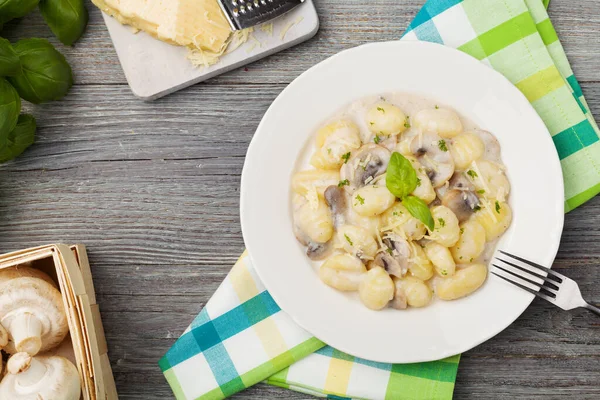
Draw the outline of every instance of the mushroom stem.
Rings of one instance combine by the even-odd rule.
[[[17,352],[25,352],[31,355],[35,355],[40,351],[42,344],[41,338],[43,327],[41,322],[37,317],[30,313],[25,312],[14,317],[11,322],[9,328],[15,348]]]
[[[20,387],[25,387],[35,385],[40,381],[41,381],[47,372],[46,366],[41,362],[24,352],[20,352],[12,356],[7,363],[7,369],[9,373],[16,376],[16,381]]]

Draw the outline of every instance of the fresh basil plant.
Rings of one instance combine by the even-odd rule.
[[[412,216],[418,219],[426,225],[430,230],[434,230],[434,221],[428,206],[424,201],[410,194],[416,189],[418,182],[416,173],[410,161],[397,152],[393,152],[386,173],[386,185],[389,191],[401,200],[402,204],[405,206]]]
[[[61,53],[60,53],[45,39],[32,38],[19,41],[12,46],[19,57],[23,71],[20,75],[8,78],[23,99],[36,104],[59,99],[65,95],[73,84],[73,80],[71,68]]]
[[[8,40],[0,37],[0,76],[12,76],[20,74],[22,72],[19,58]]]
[[[65,45],[71,45],[79,39],[85,30],[88,20],[88,13],[83,0],[40,0],[39,7],[42,14],[45,20],[57,38]]]
[[[35,118],[29,114],[21,114],[14,129],[10,131],[2,145],[0,145],[0,163],[8,161],[18,156],[33,143],[35,138],[36,124]]]
[[[21,100],[16,90],[4,79],[0,77],[0,146],[3,146],[6,142],[8,137],[8,133],[14,129],[17,123],[21,107]]]

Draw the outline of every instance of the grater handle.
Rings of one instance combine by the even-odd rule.
[[[304,2],[304,0],[217,0],[230,25],[233,30],[240,30],[255,26],[282,15]]]

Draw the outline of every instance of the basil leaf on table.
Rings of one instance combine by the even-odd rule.
[[[14,129],[8,134],[6,142],[0,148],[0,163],[3,163],[12,159],[18,156],[33,143],[35,138],[36,124],[35,118],[31,115],[27,114],[21,114]]]
[[[21,66],[19,58],[8,40],[0,37],[0,76],[9,76],[17,75],[21,73]]]
[[[394,152],[391,156],[390,161],[388,165],[386,177],[386,185],[389,191],[397,197],[399,198],[403,198],[413,192],[417,186],[417,178],[415,170],[409,160],[408,160],[398,152]]]
[[[425,202],[419,198],[411,195],[409,195],[402,199],[402,204],[409,212],[412,216],[418,219],[426,225],[431,232],[434,228],[434,221],[431,213],[429,208]]]
[[[20,59],[23,71],[20,75],[8,78],[23,99],[36,104],[48,101],[57,100],[63,97],[68,91],[73,83],[72,70],[62,54],[59,52],[45,39],[32,38],[20,40],[12,46]]]
[[[38,4],[39,0],[0,0],[0,24],[3,24],[13,19],[22,17],[30,13]]]
[[[71,45],[79,39],[85,30],[88,20],[88,12],[84,4],[84,0],[40,0],[39,7],[42,14],[45,20],[57,38],[65,45]]]
[[[4,146],[8,139],[8,135],[16,126],[21,107],[21,100],[15,88],[7,81],[3,78],[0,78],[0,147]]]

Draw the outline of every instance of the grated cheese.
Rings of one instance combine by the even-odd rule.
[[[294,26],[301,22],[304,18],[302,16],[293,21],[290,21],[282,30],[280,34],[280,39],[283,41],[285,37],[285,36],[289,30],[290,29]]]
[[[477,174],[477,179],[478,177],[481,182],[483,187],[486,192],[491,192],[488,186],[483,178],[483,174],[481,174],[481,173],[475,160],[474,162],[473,160],[472,165],[473,168]]]
[[[263,24],[260,27],[261,31],[265,32],[266,33],[270,36],[274,35],[273,34],[273,23],[271,22]]]

